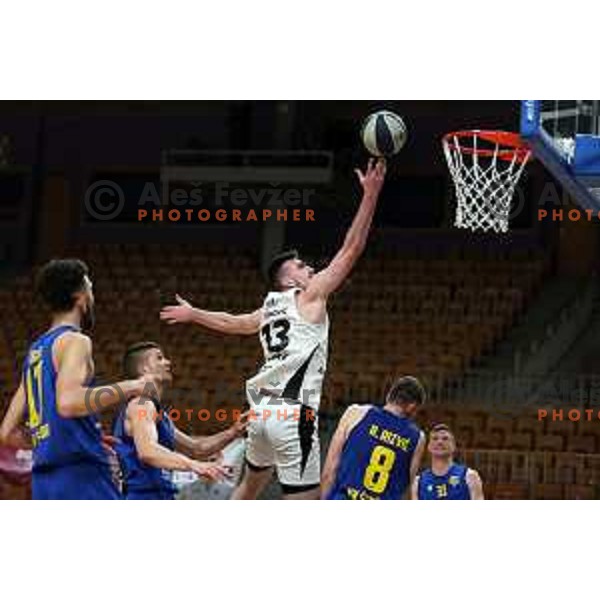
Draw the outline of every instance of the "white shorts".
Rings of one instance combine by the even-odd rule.
[[[249,421],[246,454],[246,460],[251,470],[260,470],[271,467],[275,467],[279,481],[285,494],[320,485],[320,448],[318,432],[318,418],[315,410],[301,405],[284,404],[283,406],[266,409],[255,407],[253,413],[255,417]]]

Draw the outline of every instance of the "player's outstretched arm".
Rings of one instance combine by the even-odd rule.
[[[19,387],[13,396],[3,420],[0,426],[0,444],[17,448],[30,449],[32,446],[30,437],[24,429],[25,408],[26,398],[24,387],[22,381]]]
[[[56,384],[57,408],[59,415],[66,418],[80,417],[102,411],[143,392],[146,385],[153,383],[146,376],[136,380],[126,380],[110,385],[98,387],[86,387],[89,376],[89,367],[92,355],[92,346],[90,338],[80,333],[65,334],[59,341],[60,345],[57,354],[58,367]]]
[[[248,412],[241,414],[239,419],[232,426],[221,432],[208,436],[190,436],[176,428],[175,433],[175,441],[177,450],[187,455],[199,460],[208,458],[219,452],[234,440],[244,435],[246,431],[248,423]]]
[[[156,468],[185,471],[196,473],[200,477],[210,480],[221,480],[227,476],[227,470],[222,466],[215,463],[203,463],[192,459],[178,452],[172,451],[159,443],[156,422],[157,415],[156,408],[151,401],[142,399],[134,399],[128,403],[126,416],[130,426],[138,458],[146,464]]]
[[[192,323],[223,334],[240,335],[249,335],[256,334],[260,327],[262,308],[250,313],[234,315],[226,312],[214,312],[196,308],[176,294],[177,305],[165,306],[160,313],[160,319],[166,321],[169,325],[181,323]]]
[[[329,265],[312,278],[306,290],[307,298],[314,297],[325,298],[339,288],[347,277],[364,250],[379,196],[385,178],[386,168],[385,160],[381,159],[376,162],[372,158],[368,164],[366,172],[362,173],[358,168],[356,172],[363,189],[363,195],[360,206],[348,231],[342,246]]]
[[[468,469],[466,476],[466,481],[470,491],[471,499],[474,500],[484,500],[483,484],[481,478],[479,474],[476,470],[472,469]]]
[[[352,405],[347,408],[340,420],[330,443],[321,478],[321,499],[325,499],[328,495],[335,482],[340,459],[343,449],[349,434],[352,429],[365,414],[364,407],[360,407],[356,405]]]

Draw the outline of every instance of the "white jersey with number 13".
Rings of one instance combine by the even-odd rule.
[[[264,354],[264,364],[257,374],[246,382],[246,389],[249,402],[252,407],[263,406],[272,401],[274,396],[294,401],[298,401],[314,409],[318,409],[327,362],[328,348],[329,320],[327,314],[323,323],[310,323],[301,316],[298,310],[296,296],[301,291],[298,287],[282,292],[270,292],[266,297],[263,305],[260,338]]]

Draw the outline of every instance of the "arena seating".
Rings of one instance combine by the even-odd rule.
[[[431,385],[457,375],[487,352],[512,324],[540,282],[545,263],[537,257],[517,262],[504,259],[405,259],[400,255],[372,253],[363,260],[348,286],[337,295],[332,307],[331,353],[324,408],[334,410],[354,399],[370,399],[379,394],[390,375],[404,372],[415,373]],[[254,310],[265,291],[254,258],[230,254],[225,249],[212,246],[205,253],[184,245],[175,247],[84,244],[72,249],[72,254],[83,257],[91,266],[94,277],[98,319],[94,337],[98,373],[111,377],[118,373],[120,356],[125,346],[134,341],[147,338],[160,340],[176,358],[178,387],[185,389],[200,382],[215,383],[214,376],[238,390],[244,375],[252,371],[260,357],[255,340],[217,338],[198,329],[182,327],[170,328],[159,323],[157,316],[162,302],[172,301],[177,290],[196,304],[214,309]],[[14,385],[15,353],[20,364],[27,340],[44,324],[44,311],[31,296],[31,277],[22,277],[9,289],[0,291],[0,306],[14,316],[3,328],[4,343],[0,358],[1,375]]]
[[[332,408],[347,404],[349,398],[364,400],[379,396],[390,375],[403,372],[417,374],[432,389],[457,376],[492,348],[514,322],[541,281],[545,265],[543,259],[532,257],[515,263],[506,258],[460,257],[438,259],[424,258],[406,259],[402,256],[387,252],[382,254],[373,253],[365,259],[347,287],[336,297],[333,307],[332,357],[326,400]]]
[[[331,308],[332,327],[329,371],[323,399],[323,412],[335,414],[352,401],[378,401],[391,376],[411,372],[426,381],[431,391],[443,389],[443,382],[459,377],[466,368],[476,363],[511,327],[541,284],[546,267],[544,259],[531,253],[517,259],[507,250],[488,256],[410,257],[374,250],[363,259],[347,285],[336,296]],[[255,257],[212,246],[201,252],[192,245],[155,246],[86,244],[71,247],[70,255],[82,257],[91,267],[97,306],[97,325],[94,334],[94,351],[98,380],[113,380],[121,375],[120,360],[127,345],[147,338],[161,343],[174,362],[175,385],[170,402],[183,412],[186,408],[240,408],[244,402],[243,381],[259,364],[262,354],[254,336],[239,338],[216,335],[191,326],[167,326],[158,320],[159,309],[178,292],[194,304],[214,310],[249,311],[256,309],[265,291]],[[600,440],[593,429],[569,423],[539,423],[534,416],[504,417],[442,404],[421,415],[425,427],[440,419],[453,427],[464,451],[480,453],[473,466],[480,469],[492,495],[499,497],[575,496],[587,497],[596,481],[597,465],[585,462],[587,456],[600,452]],[[0,289],[0,311],[11,318],[3,320],[0,336],[0,386],[5,403],[15,386],[27,343],[46,326],[44,310],[32,296],[32,276],[17,277],[11,284]],[[547,456],[564,476],[562,481],[549,480],[531,456]],[[180,423],[185,430],[208,433],[223,427],[213,419],[205,423],[194,419]],[[519,468],[526,473],[525,479],[514,478]]]

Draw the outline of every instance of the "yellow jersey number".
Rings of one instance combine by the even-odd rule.
[[[447,484],[440,484],[442,485],[437,485],[435,486],[437,495],[437,498],[440,499],[448,496],[447,488]]]
[[[40,351],[32,351],[30,358],[30,363],[26,373],[26,390],[29,418],[28,423],[31,431],[32,439],[34,445],[49,435],[49,429],[47,425],[42,424],[43,416],[43,386],[42,375],[43,363]]]
[[[396,459],[396,453],[391,449],[381,445],[376,445],[372,452],[369,464],[365,471],[363,482],[364,487],[371,492],[378,494],[382,494],[385,490],[389,480],[389,476]]]

